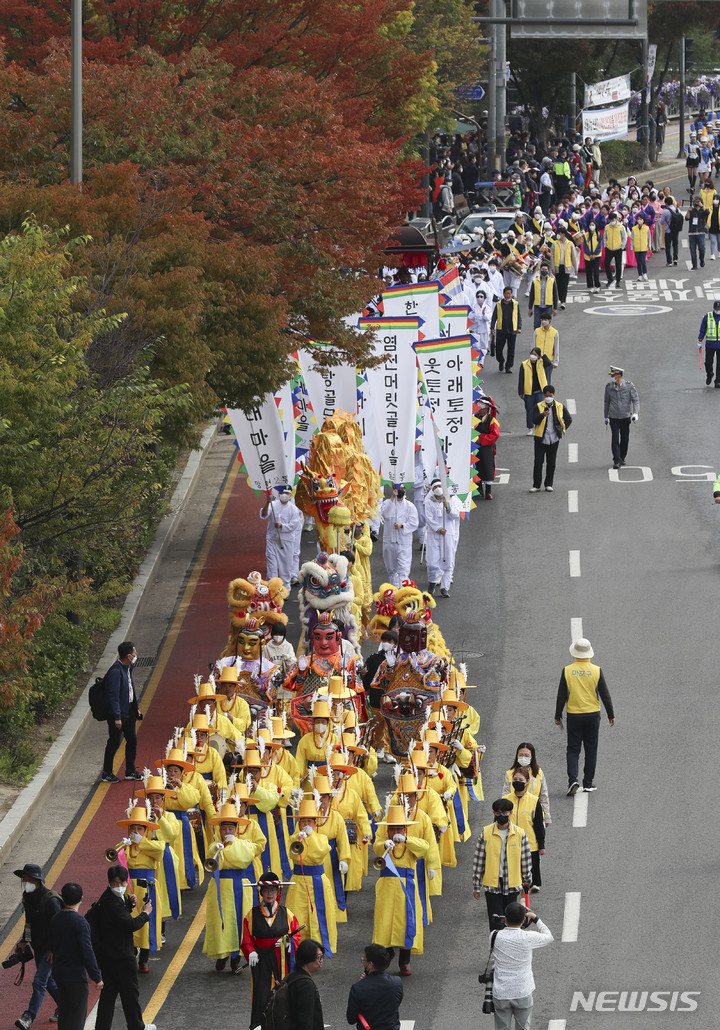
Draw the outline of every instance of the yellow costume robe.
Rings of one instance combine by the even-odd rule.
[[[444,837],[449,836],[449,819],[440,795],[433,789],[424,789],[419,793],[418,810],[428,815],[431,822],[438,850],[438,857],[440,860]],[[428,893],[430,897],[442,895],[442,864],[441,862],[435,876],[429,883]],[[452,848],[454,854],[454,845],[451,840]]]
[[[414,834],[422,837],[428,844],[428,852],[425,858],[417,860],[417,874],[418,888],[423,915],[423,925],[428,926],[433,920],[430,898],[431,894],[430,887],[441,875],[440,855],[434,828],[432,821],[426,812],[422,810],[418,802],[408,818],[416,823]],[[397,792],[390,803],[394,805],[402,804]],[[433,870],[433,877],[428,876],[429,870]],[[424,791],[424,794],[431,793],[435,796],[433,792]]]
[[[200,790],[184,779],[182,784],[176,789],[177,799],[167,796],[165,806],[166,812],[173,812],[180,824],[180,831],[173,844],[178,860],[178,877],[181,890],[189,889],[202,884],[204,877],[204,869],[198,850],[197,842],[187,811],[198,806],[200,801]],[[188,781],[194,774],[186,774]]]
[[[159,867],[157,892],[161,910],[161,919],[178,918],[182,910],[179,859],[175,849],[176,843],[181,837],[181,823],[172,812],[165,812],[158,821],[157,839],[165,844],[164,852]]]
[[[152,952],[159,951],[162,945],[161,934],[162,907],[159,896],[159,869],[166,845],[160,840],[153,840],[145,835],[139,844],[133,844],[125,850],[131,891],[136,897],[136,906],[132,913],[133,917],[139,915],[147,892],[153,903],[153,908],[147,923],[132,935],[135,948],[148,949]],[[138,878],[149,880],[147,888],[138,885]]]
[[[216,855],[218,862],[217,881],[213,873],[207,890],[206,927],[203,951],[211,959],[225,958],[239,952],[243,929],[243,920],[255,903],[255,890],[250,884],[255,881],[254,859],[256,846],[249,840],[237,837]],[[218,883],[220,898],[218,902]]]
[[[324,871],[331,884],[335,903],[335,918],[338,923],[347,922],[347,918],[343,879],[339,869],[339,861],[345,861],[349,867],[351,856],[346,827],[344,820],[340,813],[331,807],[326,815],[320,814],[317,823],[317,833],[326,836],[329,841],[331,850],[324,863]]]
[[[449,828],[447,832],[443,834],[440,844],[441,863],[445,867],[455,868],[457,864],[457,859],[455,851],[455,843],[460,841],[453,799],[457,789],[457,784],[449,770],[438,763],[426,770],[425,786],[435,791],[439,796],[448,818]],[[443,801],[442,795],[449,791],[452,796],[447,802]]]
[[[237,739],[242,737],[247,729],[251,724],[252,718],[249,706],[246,700],[238,694],[230,701],[222,695],[217,695],[217,704],[222,714],[232,723],[235,730]]]
[[[414,954],[423,954],[423,917],[416,872],[417,859],[426,857],[430,848],[424,837],[415,835],[418,826],[410,826],[406,843],[394,846],[391,858],[403,881],[386,869],[382,870],[377,881],[372,942],[388,947],[408,949]],[[387,838],[387,823],[379,824],[374,847],[375,854],[381,858],[385,852],[384,843]]]
[[[292,779],[280,765],[274,763],[269,766],[263,766],[260,784],[263,788],[276,791],[278,798],[277,805],[272,811],[278,851],[279,865],[283,879],[289,880],[292,871],[287,849],[290,835],[287,818],[288,806],[293,785]],[[279,868],[273,865],[272,869]]]
[[[338,737],[329,729],[322,744],[318,744],[316,736],[312,731],[305,734],[300,738],[295,757],[300,778],[304,790],[309,790],[310,786],[307,776],[308,766],[313,765],[318,766],[327,764],[327,750],[329,746],[334,748],[338,743]]]
[[[355,773],[345,780],[339,794],[333,798],[332,806],[340,815],[345,822],[350,852],[349,869],[345,879],[345,893],[362,889],[362,878],[367,869],[367,857],[368,845],[361,843],[364,837],[371,838],[372,834],[368,816],[359,794],[351,788],[352,781],[358,777],[359,773]],[[353,835],[355,840],[350,840]]]
[[[329,956],[337,951],[337,932],[334,895],[331,882],[325,874],[324,864],[330,853],[330,844],[328,838],[315,830],[303,843],[303,854],[294,859],[293,881],[287,892],[287,907],[295,913],[300,925],[306,924],[301,934],[303,939],[312,938],[322,943]],[[291,839],[291,843],[299,838],[297,829]]]

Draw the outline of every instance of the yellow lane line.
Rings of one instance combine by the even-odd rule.
[[[165,669],[190,605],[190,601],[206,562],[240,468],[240,462],[235,462],[229,475],[210,525],[205,543],[198,558],[170,629],[157,664],[143,696],[143,708],[147,709],[155,694],[161,677]],[[45,877],[47,883],[53,884],[73,854],[92,819],[97,812],[109,789],[110,784],[100,783],[63,848]],[[7,930],[0,943],[0,951],[7,957],[14,948],[15,942],[19,939],[24,923],[23,915]],[[118,771],[122,758],[115,760],[114,771]],[[8,952],[3,950],[9,945]]]
[[[143,1017],[146,1024],[153,1023],[183,967],[190,955],[205,925],[206,899],[208,895],[204,896],[199,909],[183,939],[144,1011]]]

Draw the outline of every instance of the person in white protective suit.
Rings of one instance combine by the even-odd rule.
[[[380,505],[379,512],[383,522],[383,559],[386,566],[389,581],[398,588],[404,579],[409,579],[412,560],[412,547],[413,535],[418,527],[418,513],[414,504],[407,499],[404,485],[399,484],[393,487],[393,497],[385,500]]]
[[[432,481],[425,503],[426,529],[426,559],[428,571],[429,591],[434,594],[436,586],[440,585],[440,596],[446,598],[450,596],[449,591],[453,575],[456,551],[459,539],[459,522],[462,506],[457,496],[445,497],[441,481],[437,478]]]
[[[280,577],[288,591],[298,574],[299,540],[303,525],[303,515],[292,499],[292,490],[289,486],[280,489],[273,498],[273,491],[266,491],[266,500],[259,517],[267,521],[266,541],[267,578]]]

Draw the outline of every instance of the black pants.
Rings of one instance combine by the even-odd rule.
[[[58,1010],[58,1030],[82,1030],[87,1016],[87,1005],[89,990],[88,981],[80,981],[66,982],[58,981],[57,985],[59,997]]]
[[[666,261],[668,265],[673,261],[677,262],[678,258],[678,247],[679,231],[673,231],[669,229],[666,229],[665,234],[665,243]]]
[[[708,381],[712,380],[714,368],[715,365],[715,384],[720,383],[720,349],[716,347],[709,347],[706,343],[705,350],[705,370]]]
[[[596,767],[600,721],[600,712],[585,714],[567,714],[567,771],[569,784],[578,780],[580,750],[584,747],[585,757],[582,783],[583,787],[590,786],[594,779]]]
[[[139,1001],[138,976],[137,964],[134,958],[117,961],[112,964],[101,967],[104,985],[100,995],[97,1009],[96,1030],[111,1030],[116,999],[119,994],[128,1030],[144,1030],[144,1022]]]
[[[539,199],[539,205],[541,208],[544,217],[547,219],[554,194],[551,192],[541,192]]]
[[[506,370],[511,371],[514,362],[516,339],[516,333],[506,333],[502,331],[496,331],[495,346],[496,357],[501,371],[504,365]],[[505,358],[504,349],[507,344],[507,354]]]
[[[534,446],[533,486],[539,489],[542,484],[542,476],[543,462],[546,462],[545,482],[544,486],[548,487],[553,485],[557,453],[559,441],[553,444],[544,444],[541,438],[535,437]]]
[[[497,915],[504,916],[505,910],[508,905],[517,901],[520,893],[519,889],[511,892],[501,894],[485,891],[485,897],[490,928],[491,930],[495,929],[493,922],[493,916]]]
[[[611,436],[611,447],[614,464],[625,460],[627,454],[629,442],[630,418],[610,418]]]
[[[108,740],[105,751],[103,769],[104,773],[112,773],[114,757],[124,736],[125,740],[125,751],[126,771],[130,772],[135,770],[135,764],[137,748],[136,725],[136,719],[133,712],[124,720],[120,729],[116,727],[113,719],[107,719],[108,731]]]
[[[613,277],[612,266],[615,262],[615,280],[618,285],[621,281],[623,264],[622,266],[622,260],[623,248],[615,250],[606,250],[605,255],[605,264],[604,266],[608,284],[612,283]]]
[[[250,1022],[251,1029],[260,1025],[262,1015],[269,999],[273,985],[273,976],[277,982],[281,979],[277,964],[277,948],[272,948],[258,949],[258,964],[251,969],[252,989],[252,1004]]]
[[[600,287],[600,257],[591,258],[585,257],[586,280],[588,289]]]
[[[532,884],[539,887],[542,886],[541,869],[541,858],[539,850],[531,852],[532,876]]]
[[[569,271],[564,267],[559,267],[555,275],[557,286],[559,302],[563,304],[566,303],[570,276]]]

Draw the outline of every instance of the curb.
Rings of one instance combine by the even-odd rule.
[[[109,639],[104,652],[99,659],[83,692],[79,697],[72,712],[32,780],[21,792],[0,822],[0,866],[7,858],[31,819],[38,801],[55,782],[73,754],[75,744],[92,719],[88,701],[88,691],[101,669],[107,669],[115,659],[118,645],[128,637],[130,627],[138,609],[145,587],[151,580],[171,541],[184,505],[195,483],[204,459],[217,433],[217,422],[212,422],[201,437],[199,449],[192,451],[171,499],[168,513],[158,527],[151,546],[141,566],[123,606],[120,623]]]

